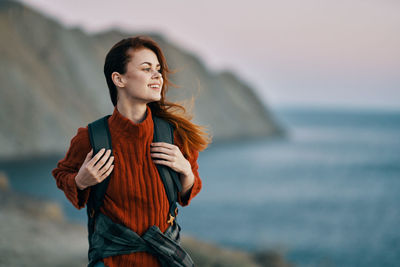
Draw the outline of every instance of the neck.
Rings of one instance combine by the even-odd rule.
[[[118,101],[117,104],[117,108],[120,113],[125,117],[129,119],[135,123],[139,123],[143,121],[146,117],[146,113],[147,107],[146,103],[135,104],[127,103],[122,101]]]

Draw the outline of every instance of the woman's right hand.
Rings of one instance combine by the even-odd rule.
[[[105,150],[103,147],[92,159],[93,149],[88,153],[78,173],[75,178],[77,186],[80,190],[84,190],[86,188],[99,183],[103,181],[107,177],[110,175],[113,169],[114,165],[111,165],[114,159],[114,155],[110,157],[111,151],[109,148],[105,154],[104,154]]]

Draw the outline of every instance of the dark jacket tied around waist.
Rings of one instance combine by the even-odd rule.
[[[195,266],[189,254],[180,246],[180,225],[175,221],[163,234],[157,226],[153,225],[141,236],[130,229],[120,224],[115,223],[107,216],[99,212],[96,218],[95,229],[92,238],[92,246],[89,252],[89,263],[88,267],[94,266],[97,262],[103,258],[121,254],[129,254],[134,252],[143,251],[153,254],[158,258],[163,266],[170,267],[175,266],[182,267]]]

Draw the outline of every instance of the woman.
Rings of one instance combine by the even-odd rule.
[[[210,136],[203,131],[203,127],[193,124],[185,113],[185,108],[175,103],[167,102],[165,98],[169,83],[167,76],[170,71],[160,47],[151,38],[139,36],[137,37],[124,39],[114,45],[108,53],[105,60],[104,71],[114,109],[113,113],[108,119],[112,143],[113,157],[109,151],[100,150],[95,156],[89,140],[88,127],[80,127],[72,139],[66,155],[52,172],[58,186],[77,209],[83,208],[87,202],[92,186],[110,176],[109,184],[100,211],[114,222],[122,225],[142,236],[151,226],[156,225],[163,233],[169,226],[167,220],[169,212],[169,204],[164,187],[155,164],[161,164],[169,167],[178,173],[182,188],[178,195],[178,201],[181,206],[187,206],[193,197],[201,191],[202,183],[198,173],[198,152],[204,150],[211,141]],[[137,252],[102,258],[101,266],[161,266],[160,260],[154,254],[146,252]],[[161,142],[153,143],[153,124],[152,115],[162,118],[174,125],[174,144]],[[183,116],[169,110],[172,109],[181,109]]]

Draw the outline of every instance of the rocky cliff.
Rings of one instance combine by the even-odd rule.
[[[54,19],[50,18],[31,8],[14,1],[0,1],[0,31],[1,35],[0,52],[0,122],[2,126],[0,130],[0,157],[27,156],[37,154],[64,153],[70,140],[76,133],[77,128],[83,126],[103,115],[110,114],[113,108],[103,73],[104,56],[114,43],[125,37],[143,34],[150,36],[159,43],[165,53],[170,68],[179,71],[170,77],[171,81],[181,88],[170,88],[167,97],[174,102],[196,96],[193,122],[209,127],[214,142],[246,138],[263,137],[283,134],[282,130],[274,119],[271,113],[252,89],[230,72],[213,73],[206,68],[199,58],[165,39],[162,35],[150,33],[125,33],[115,30],[90,35],[77,28],[66,28]]]

